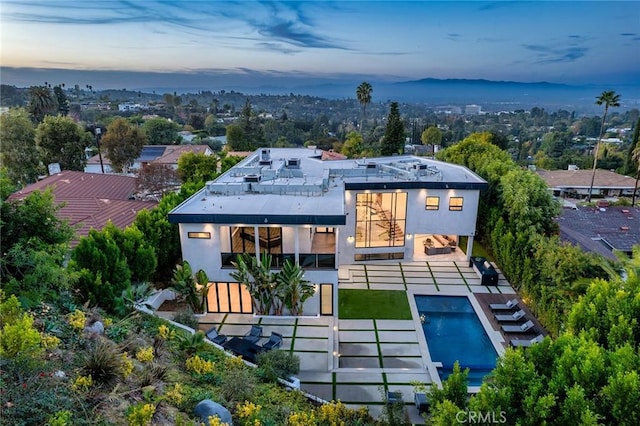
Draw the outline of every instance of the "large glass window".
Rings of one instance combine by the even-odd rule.
[[[214,282],[209,291],[207,299],[209,312],[251,313],[252,313],[252,301],[251,296],[244,285],[238,283]]]
[[[282,254],[282,228],[278,227],[259,227],[259,243],[260,253]]]
[[[320,315],[333,315],[333,284],[328,283],[320,283]]]
[[[230,227],[231,239],[231,253],[255,253],[255,244],[254,227]]]
[[[405,226],[407,202],[407,192],[394,192],[392,193],[365,193],[357,194],[356,205],[356,232],[355,245],[360,248],[373,247],[385,247],[404,246],[405,238]]]

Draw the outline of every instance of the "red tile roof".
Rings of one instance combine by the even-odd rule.
[[[538,170],[538,174],[543,178],[549,187],[554,188],[562,187],[567,188],[589,188],[592,175],[592,170]],[[612,188],[616,189],[621,188],[633,189],[635,185],[635,179],[630,177],[618,174],[607,170],[597,169],[594,182],[594,187],[599,188]]]
[[[90,229],[102,229],[110,219],[117,227],[124,228],[133,222],[138,212],[143,209],[150,209],[156,206],[156,202],[134,200],[129,198],[134,194],[136,186],[136,179],[132,177],[108,174],[96,174],[73,171],[64,171],[60,173],[50,176],[11,195],[8,200],[17,200],[22,199],[32,192],[38,190],[52,189],[56,203],[65,203],[59,212],[59,217],[69,220],[71,225],[77,226],[77,235],[82,236],[87,236]]]

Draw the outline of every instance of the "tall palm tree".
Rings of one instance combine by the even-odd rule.
[[[50,89],[46,86],[32,86],[29,90],[30,100],[28,109],[29,111],[37,122],[41,122],[44,118],[45,115],[53,114],[58,108],[57,101]]]
[[[373,90],[371,84],[365,81],[360,84],[357,88],[356,93],[358,102],[362,105],[363,112],[362,113],[362,119],[360,128],[362,134],[366,113],[366,107],[371,101],[371,94]]]
[[[594,158],[592,176],[588,194],[587,197],[587,202],[591,202],[592,193],[597,165],[599,149],[605,126],[605,122],[609,107],[619,107],[620,95],[616,94],[615,91],[604,91],[600,96],[596,98],[596,104],[605,106],[601,127],[594,154]]]

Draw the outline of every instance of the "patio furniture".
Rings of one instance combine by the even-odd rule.
[[[512,314],[506,314],[502,315],[496,314],[494,315],[497,321],[502,322],[515,322],[520,320],[524,318],[526,314],[525,310],[520,310]]]
[[[490,309],[493,310],[512,310],[517,308],[518,304],[518,300],[516,299],[512,299],[503,304],[489,304]]]
[[[262,336],[262,327],[258,325],[252,325],[250,331],[245,334],[243,338],[244,339],[253,343],[255,343],[259,341]]]
[[[263,344],[262,343],[262,348],[269,350],[280,348],[282,344],[282,336],[281,334],[276,332],[272,332],[270,337],[268,341]]]
[[[512,333],[524,333],[533,328],[534,326],[533,322],[529,320],[525,323],[521,325],[503,325],[501,329],[505,332]]]
[[[214,326],[205,333],[206,338],[215,343],[219,345],[221,345],[227,341],[227,336],[218,333],[216,327]]]
[[[244,359],[255,364],[259,354],[265,351],[263,347],[252,342],[244,338],[237,337],[233,337],[232,339],[226,342],[223,346],[225,349],[230,351],[236,355],[240,356]]]
[[[541,334],[529,340],[523,339],[512,339],[509,344],[513,347],[529,347],[536,343],[540,343],[544,340],[544,336]]]

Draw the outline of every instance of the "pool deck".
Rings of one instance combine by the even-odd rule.
[[[352,407],[366,405],[375,417],[382,412],[383,396],[388,391],[401,391],[406,405],[405,411],[413,424],[425,424],[413,404],[413,381],[428,384],[440,382],[435,365],[430,358],[426,341],[422,330],[413,295],[455,295],[468,297],[499,354],[503,354],[511,335],[503,336],[488,303],[501,303],[518,296],[500,272],[498,286],[482,286],[480,279],[463,257],[456,260],[401,263],[391,261],[347,266],[340,269],[339,289],[364,289],[399,290],[407,292],[413,320],[342,320],[335,317],[257,317],[247,314],[207,314],[200,319],[202,331],[217,325],[219,332],[229,337],[245,335],[251,324],[258,323],[264,327],[263,343],[274,330],[284,335],[283,349],[290,350],[301,358],[301,370],[297,377],[301,380],[301,389],[325,400],[339,400]],[[518,335],[519,338],[531,338],[541,331],[538,321],[534,333]]]

